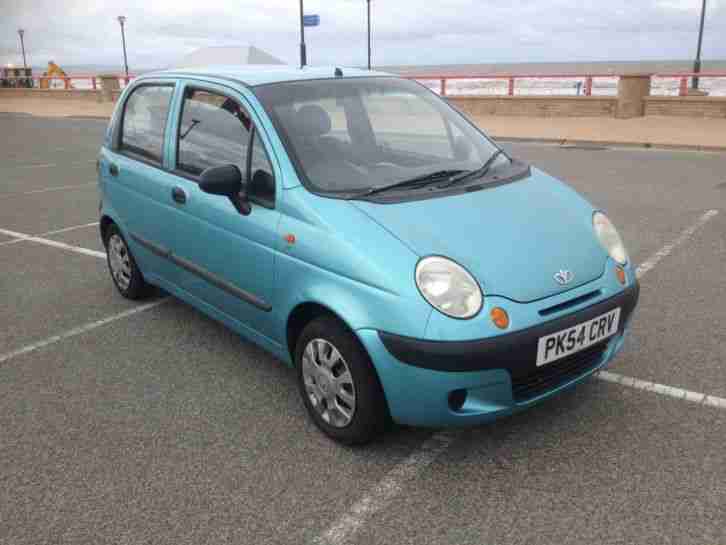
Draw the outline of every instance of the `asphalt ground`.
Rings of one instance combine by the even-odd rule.
[[[266,353],[180,301],[157,297],[149,308],[122,299],[113,288],[102,257],[0,234],[0,544],[83,543],[265,543],[536,544],[597,543],[726,544],[726,406],[709,406],[596,378],[525,413],[481,427],[444,432],[398,427],[375,444],[354,450],[331,443],[310,424],[297,393],[293,373]],[[614,374],[726,398],[726,236],[726,155],[674,151],[564,148],[546,145],[504,145],[513,153],[562,178],[607,211],[621,231],[635,264],[650,264],[641,280],[641,300],[627,345],[609,370]],[[0,124],[5,143],[0,153],[0,229],[99,252],[94,160],[106,123],[79,119],[50,119],[2,114]],[[434,437],[446,438],[434,451],[426,446]],[[691,231],[708,210],[716,210]]]

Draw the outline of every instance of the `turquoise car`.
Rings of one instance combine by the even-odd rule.
[[[331,438],[347,444],[364,443],[381,434],[390,422],[435,427],[479,424],[522,410],[580,382],[608,364],[621,347],[638,299],[639,285],[620,236],[606,215],[562,182],[504,152],[458,110],[420,84],[387,74],[353,69],[219,66],[202,69],[157,72],[139,77],[121,93],[99,155],[100,229],[113,281],[123,297],[141,299],[155,285],[213,317],[294,368],[303,402],[314,423]]]

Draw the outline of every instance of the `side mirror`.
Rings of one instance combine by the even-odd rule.
[[[199,184],[201,190],[210,194],[219,195],[228,197],[239,213],[243,215],[248,215],[251,209],[243,183],[241,172],[237,166],[231,164],[227,165],[206,168],[201,174]]]

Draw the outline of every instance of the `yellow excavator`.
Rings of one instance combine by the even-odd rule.
[[[69,81],[62,81],[50,78],[64,78],[68,75],[52,60],[48,62],[48,67],[47,71],[43,73],[43,77],[40,78],[40,87],[45,89],[55,87],[59,87],[72,88]]]

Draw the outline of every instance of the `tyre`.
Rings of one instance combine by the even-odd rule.
[[[331,316],[324,316],[311,321],[303,330],[296,343],[295,358],[299,390],[309,414],[319,429],[338,442],[350,445],[367,443],[382,434],[387,428],[390,418],[384,394],[376,373],[367,353],[356,337],[339,321]]]
[[[151,291],[150,286],[145,282],[133,256],[128,248],[126,241],[116,225],[111,224],[107,229],[105,242],[107,257],[107,262],[110,274],[115,286],[123,297],[134,300],[148,296]]]

